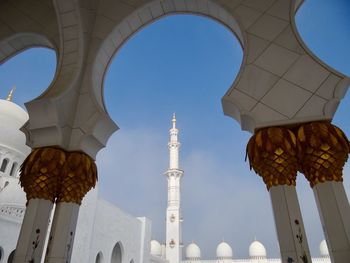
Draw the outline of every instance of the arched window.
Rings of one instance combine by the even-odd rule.
[[[13,250],[10,254],[8,258],[8,259],[7,263],[12,263],[13,261],[14,256],[15,252],[15,250]]]
[[[18,163],[16,162],[15,161],[12,165],[10,172],[10,176],[14,176],[17,169]]]
[[[102,252],[99,252],[96,257],[95,263],[103,263],[103,256]]]
[[[9,161],[8,159],[3,159],[3,162],[2,162],[0,170],[1,172],[5,172],[6,169]]]
[[[111,263],[122,263],[122,247],[120,242],[118,242],[114,247],[112,253],[111,259]]]

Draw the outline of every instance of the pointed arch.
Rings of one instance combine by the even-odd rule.
[[[114,247],[112,251],[111,258],[111,263],[122,263],[123,259],[123,247],[121,242],[117,242]]]

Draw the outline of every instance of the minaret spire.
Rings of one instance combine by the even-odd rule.
[[[172,119],[172,127],[169,131],[170,138],[168,143],[169,153],[169,169],[164,173],[167,177],[168,185],[168,204],[166,218],[166,258],[169,263],[180,263],[181,259],[181,223],[182,221],[180,207],[180,192],[181,180],[183,173],[183,171],[179,169],[179,153],[180,143],[178,139],[178,135],[179,131],[176,126],[176,116],[174,112]]]
[[[176,113],[173,113],[172,123],[173,125],[173,129],[176,129]]]
[[[14,86],[10,91],[6,99],[7,101],[11,101],[12,103],[13,97],[13,93],[16,89],[16,86]]]
[[[169,131],[170,136],[170,140],[168,144],[170,157],[169,160],[169,169],[179,169],[179,152],[180,144],[178,141],[178,135],[179,131],[176,127],[176,116],[174,112],[172,120],[172,127]]]

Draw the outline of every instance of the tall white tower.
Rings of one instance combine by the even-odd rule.
[[[181,239],[181,223],[182,221],[180,209],[180,184],[183,171],[179,169],[179,150],[180,144],[178,140],[178,130],[176,127],[176,117],[174,112],[172,120],[172,127],[169,132],[170,132],[170,139],[168,144],[170,157],[169,168],[165,173],[167,177],[168,183],[168,203],[166,217],[166,259],[171,263],[179,263],[181,259],[181,246],[182,248]]]

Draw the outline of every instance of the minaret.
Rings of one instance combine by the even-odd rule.
[[[168,183],[168,203],[166,217],[166,259],[170,263],[179,263],[181,259],[181,223],[182,221],[180,209],[180,183],[183,171],[179,169],[179,150],[180,144],[178,141],[178,130],[176,127],[176,117],[174,112],[172,120],[172,127],[169,132],[170,132],[170,139],[168,144],[170,157],[169,168],[165,173],[167,177]]]

